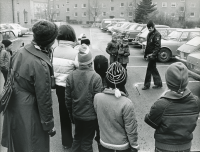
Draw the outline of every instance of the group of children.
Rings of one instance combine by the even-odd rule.
[[[115,33],[112,35],[112,39],[111,42],[109,42],[107,46],[106,51],[110,56],[110,64],[112,64],[112,63],[117,61],[122,64],[122,65],[126,70],[127,64],[128,62],[129,64],[129,58],[130,52],[128,44],[128,39],[122,37],[122,36]]]

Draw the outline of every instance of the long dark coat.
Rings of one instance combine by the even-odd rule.
[[[9,152],[49,152],[49,138],[48,131],[54,127],[53,115],[52,104],[51,87],[50,70],[51,65],[49,57],[44,53],[36,49],[32,44],[29,44],[22,48],[14,55],[11,63],[13,68],[15,81],[14,82],[14,90],[6,112],[4,116],[3,130],[2,135],[2,140],[1,142],[2,146],[7,147]]]

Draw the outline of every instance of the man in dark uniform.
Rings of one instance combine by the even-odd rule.
[[[149,34],[147,36],[147,43],[144,56],[145,59],[148,60],[148,65],[147,69],[146,74],[144,85],[144,88],[143,86],[142,90],[146,90],[150,88],[151,80],[151,75],[153,76],[154,84],[155,85],[151,88],[157,89],[155,88],[161,88],[162,86],[162,81],[158,71],[156,67],[156,61],[159,50],[160,52],[161,42],[161,35],[155,28],[155,24],[151,20],[147,23],[147,27],[149,31]]]

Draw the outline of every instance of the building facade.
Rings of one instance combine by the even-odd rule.
[[[176,20],[183,20],[185,19],[187,21],[199,21],[200,19],[200,0],[153,0],[153,3],[156,4],[157,9],[159,13],[163,13],[164,17],[172,18]]]

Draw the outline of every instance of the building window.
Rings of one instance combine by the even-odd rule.
[[[106,16],[106,12],[102,12],[102,16]]]
[[[171,17],[175,17],[175,13],[173,13],[172,12]]]
[[[110,2],[114,2],[114,0],[110,0]]]
[[[69,0],[66,0],[66,4],[69,4]]]
[[[185,2],[185,0],[180,0],[180,2]]]
[[[74,14],[74,17],[77,17],[78,15],[78,13],[76,11]]]
[[[64,8],[64,3],[63,6]]]
[[[191,3],[190,7],[191,5],[191,7],[195,7],[195,3]]]
[[[102,3],[102,8],[106,8],[106,5]]]
[[[120,14],[120,17],[124,17],[124,13],[122,11]]]
[[[70,12],[68,11],[71,9],[67,8],[66,12]]]
[[[21,13],[17,12],[17,22],[20,23],[20,14]]]
[[[121,2],[120,7],[124,7],[124,3],[122,3]]]
[[[82,4],[82,8],[86,8],[86,4]]]
[[[86,12],[83,12],[82,15],[82,17],[86,17]]]
[[[133,7],[133,3],[131,2],[129,2],[128,5],[128,7]]]
[[[191,12],[190,15],[190,17],[195,17],[195,13],[193,12]]]
[[[176,3],[171,3],[171,7],[176,7]]]
[[[109,10],[114,11],[114,7],[110,7],[112,8]]]
[[[184,12],[185,8],[184,7],[180,7],[180,12]]]
[[[56,5],[56,9],[59,9],[59,5]]]
[[[77,8],[79,6],[76,4],[75,3],[74,8]]]
[[[162,2],[162,7],[167,7],[167,2]]]
[[[133,16],[133,12],[129,12],[128,16],[129,14],[129,17],[131,17]]]
[[[28,21],[28,12],[24,10],[24,23],[27,23]]]

